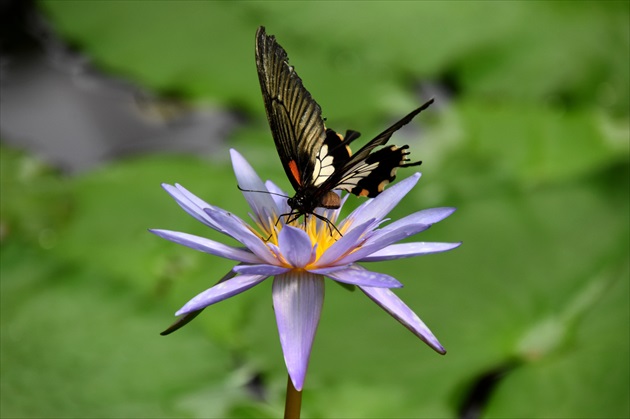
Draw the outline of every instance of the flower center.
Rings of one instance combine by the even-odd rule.
[[[312,246],[317,246],[316,251],[316,260],[318,260],[328,248],[336,242],[348,229],[350,223],[344,223],[340,226],[334,226],[338,213],[337,211],[328,211],[329,218],[318,218],[312,214],[305,217],[304,216],[299,220],[294,220],[287,224],[285,224],[286,217],[278,222],[274,225],[275,221],[268,223],[273,226],[272,232],[267,232],[268,236],[264,237],[259,234],[260,237],[268,243],[278,246],[278,235],[284,226],[289,225],[304,230],[310,238]],[[265,229],[258,226],[263,232]]]

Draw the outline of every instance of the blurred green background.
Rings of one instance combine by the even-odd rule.
[[[276,417],[282,414],[286,374],[271,308],[271,281],[208,309],[189,326],[165,338],[158,333],[173,321],[173,313],[191,297],[214,284],[232,264],[165,241],[148,233],[147,228],[164,228],[218,238],[182,211],[160,187],[160,182],[180,183],[209,202],[245,217],[249,210],[236,187],[227,151],[232,146],[246,157],[262,177],[289,189],[267,126],[254,63],[254,33],[260,24],[276,35],[334,130],[358,129],[366,140],[433,95],[438,102],[392,139],[393,144],[410,144],[413,158],[423,160],[421,182],[394,212],[392,218],[433,206],[456,206],[457,213],[414,239],[428,241],[464,241],[463,246],[449,253],[368,266],[394,276],[406,285],[396,293],[429,325],[449,352],[443,358],[432,351],[359,292],[350,293],[330,283],[304,391],[303,416],[323,418],[402,417],[630,417],[629,322],[629,103],[630,7],[628,2],[289,2],[45,1],[37,5],[56,32],[102,71],[130,81],[158,96],[174,97],[187,108],[207,107],[240,115],[242,123],[212,156],[152,152],[119,159],[71,176],[14,147],[1,148],[1,417]]]

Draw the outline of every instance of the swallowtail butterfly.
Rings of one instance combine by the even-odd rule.
[[[422,162],[409,162],[407,144],[401,147],[393,146],[384,147],[374,151],[376,147],[386,144],[394,132],[409,122],[432,103],[433,98],[378,135],[355,153],[351,153],[349,144],[361,135],[356,131],[348,130],[345,137],[325,127],[320,107],[303,85],[302,81],[288,61],[287,54],[274,37],[266,34],[265,28],[260,26],[256,34],[256,64],[267,116],[277,150],[284,169],[295,191],[295,195],[287,201],[292,210],[290,214],[284,214],[291,222],[303,215],[307,216],[312,214],[322,218],[313,212],[319,207],[334,209],[340,208],[340,198],[333,190],[338,189],[345,190],[358,196],[374,197],[383,191],[386,185],[394,180],[398,168],[418,165]]]

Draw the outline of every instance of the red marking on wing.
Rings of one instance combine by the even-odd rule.
[[[294,178],[299,185],[301,185],[301,180],[299,171],[296,164],[295,160],[291,160],[289,163],[289,167],[292,174]]]

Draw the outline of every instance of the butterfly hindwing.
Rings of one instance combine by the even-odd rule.
[[[327,179],[323,187],[330,189],[342,189],[359,196],[375,197],[384,190],[385,186],[394,180],[397,169],[401,167],[407,167],[421,164],[421,162],[408,163],[408,153],[406,145],[401,147],[391,146],[374,151],[376,147],[386,144],[394,133],[403,126],[410,122],[414,117],[433,103],[433,98],[398,121],[378,135],[355,153],[351,155],[335,173]]]
[[[277,42],[274,36],[266,35],[264,27],[259,27],[256,36],[256,63],[267,115],[276,147],[286,173],[292,185],[296,191],[300,188],[313,182],[312,177],[316,156],[326,137],[325,129],[320,107],[304,87],[301,79],[289,64],[286,52]]]
[[[373,152],[364,160],[358,163],[353,167],[343,172],[343,176],[334,188],[345,190],[359,196],[370,197],[374,197],[381,193],[387,185],[395,179],[397,169],[401,167],[407,167],[420,164],[422,162],[408,163],[408,146],[399,147],[392,145]]]

